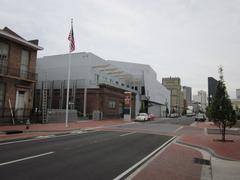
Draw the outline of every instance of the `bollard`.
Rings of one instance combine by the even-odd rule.
[[[29,129],[30,127],[30,122],[29,118],[26,122],[26,129]]]

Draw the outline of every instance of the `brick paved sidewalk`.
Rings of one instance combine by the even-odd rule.
[[[134,177],[133,176],[133,180],[148,180],[146,179],[157,180],[161,179],[166,180],[200,180],[201,178],[201,172],[202,166],[193,162],[193,158],[202,158],[202,154],[196,150],[182,146],[181,146],[174,143],[170,145],[165,149],[165,150],[154,159]]]
[[[194,135],[196,136],[190,135],[192,136],[183,136],[178,140],[181,142],[183,142],[187,144],[195,146],[202,147],[203,149],[210,150],[214,153],[215,156],[226,159],[235,160],[240,160],[240,150],[239,152],[240,146],[240,136],[232,135],[226,135],[227,142],[218,141],[221,139],[221,135]]]

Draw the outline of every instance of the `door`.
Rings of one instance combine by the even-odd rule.
[[[24,113],[27,103],[27,92],[25,91],[19,90],[17,92],[16,99],[16,103],[15,110],[17,119],[18,118],[23,117]]]

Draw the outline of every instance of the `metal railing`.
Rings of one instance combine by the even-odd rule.
[[[34,109],[16,109],[12,111],[11,110],[10,108],[0,108],[0,124],[25,124],[28,119],[33,123],[41,123],[41,113],[37,112],[36,113]]]
[[[0,63],[0,75],[11,76],[20,78],[25,80],[29,80],[36,81],[37,79],[37,73],[30,72],[28,71],[24,71],[19,68],[17,68],[9,67],[1,62]]]

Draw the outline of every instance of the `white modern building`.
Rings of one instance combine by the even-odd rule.
[[[170,108],[170,91],[157,80],[157,75],[155,71],[149,65],[132,63],[128,62],[112,61],[109,60],[108,62],[117,67],[122,69],[129,74],[130,74],[137,79],[139,79],[140,78],[142,83],[141,88],[138,92],[139,96],[139,99],[137,98],[139,102],[144,100],[146,100],[148,104],[148,113],[150,113],[161,116],[165,116],[166,111],[166,107],[167,105],[169,110]],[[136,105],[137,110],[141,109],[140,108],[140,103],[137,104],[139,105]]]
[[[200,110],[204,112],[206,111],[207,103],[207,95],[206,91],[200,90],[197,95],[193,95],[193,100],[195,104],[198,103],[200,107]]]
[[[122,114],[124,104],[121,100],[125,101],[122,95],[124,91],[128,91],[132,92],[134,99],[133,111],[135,116],[139,112],[143,100],[148,106],[148,113],[152,113],[158,116],[165,116],[166,110],[166,105],[170,105],[170,93],[157,79],[156,72],[148,65],[138,64],[125,62],[111,61],[105,60],[91,53],[85,52],[79,53],[71,53],[71,69],[70,98],[73,104],[70,108],[74,109],[77,104],[86,111],[90,114],[93,109],[97,111],[96,107],[93,108],[94,104],[99,104],[100,110],[103,114],[121,112]],[[64,54],[62,55],[46,56],[38,59],[37,64],[38,82],[37,89],[41,91],[43,87],[44,82],[47,82],[47,88],[49,89],[48,106],[50,108],[55,105],[60,108],[64,108],[64,100],[62,96],[65,93],[67,76],[67,69],[69,54]],[[80,91],[76,91],[76,89],[85,89],[85,93],[87,90],[87,96],[80,95]],[[95,94],[95,103],[93,98],[89,98],[90,94]],[[105,87],[104,93],[97,90]],[[97,102],[97,97],[102,97],[101,102]],[[58,98],[54,97],[54,93],[58,93]],[[85,101],[85,103],[77,102],[79,101]],[[40,99],[36,102],[40,104]],[[37,93],[41,96],[41,92]],[[107,96],[111,93],[111,97]],[[85,104],[83,108],[82,106],[81,104]]]

